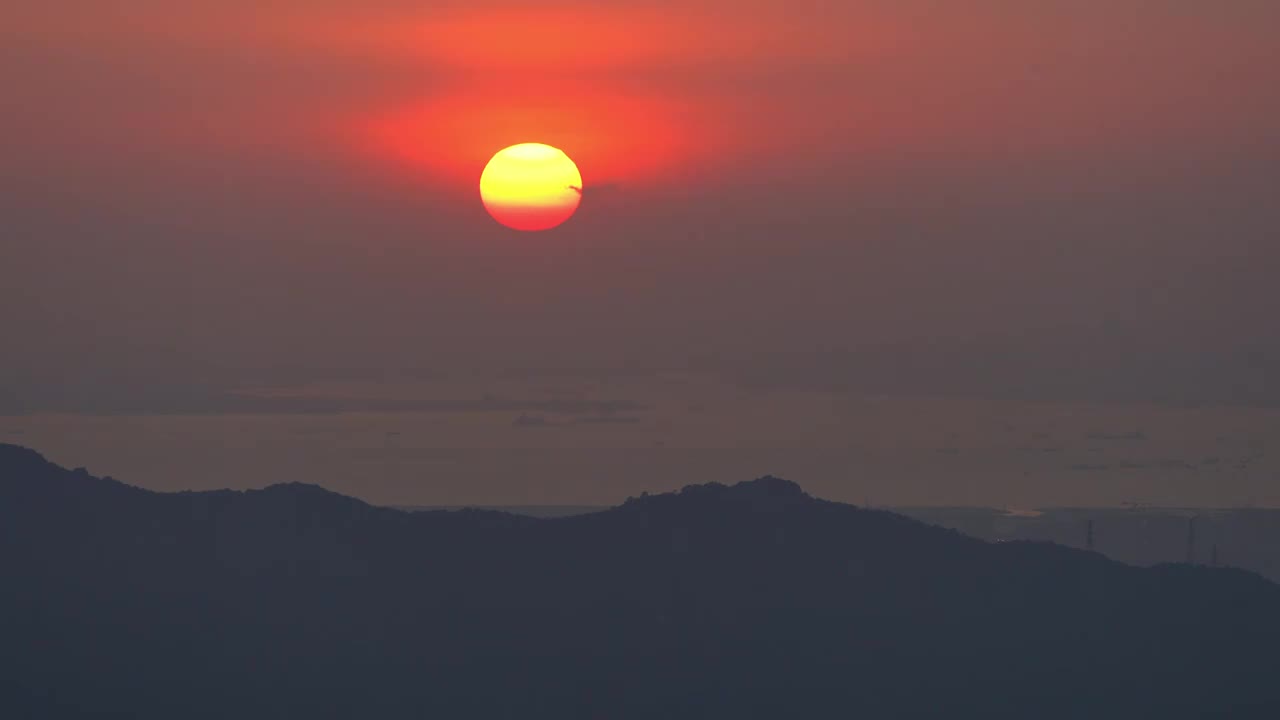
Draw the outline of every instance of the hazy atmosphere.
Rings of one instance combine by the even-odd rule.
[[[859,503],[1033,507],[1048,504],[1280,505],[1280,284],[1280,82],[1280,4],[1264,0],[721,2],[516,3],[373,0],[18,2],[0,9],[0,441],[38,447],[53,460],[162,490],[250,487],[301,479],[382,504],[614,503],[634,493],[776,473],[824,497]],[[555,233],[514,234],[485,218],[474,184],[495,149],[532,139],[565,148],[582,169],[582,209]]]
[[[0,0],[0,719],[360,720],[805,720],[837,717],[966,720],[1280,719],[1280,350],[1280,0]]]

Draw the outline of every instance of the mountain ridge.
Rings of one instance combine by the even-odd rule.
[[[352,717],[776,717],[865,713],[873,717],[1024,717],[1031,708],[1043,717],[1274,717],[1280,702],[1266,659],[1280,641],[1280,588],[1250,573],[1188,566],[1133,568],[1085,551],[1037,543],[989,543],[894,514],[812,498],[794,483],[769,476],[733,485],[688,485],[679,492],[641,496],[599,513],[539,520],[490,511],[408,512],[379,508],[311,485],[290,483],[255,491],[152,493],[34,460],[40,455],[0,447],[0,561],[15,592],[0,595],[0,712],[11,717]]]
[[[232,493],[244,496],[256,494],[271,496],[295,494],[317,498],[342,499],[371,507],[382,508],[355,497],[336,492],[318,484],[298,481],[284,481],[257,488],[239,490],[223,489],[197,491],[189,490],[170,492],[151,490],[126,484],[108,476],[98,478],[89,474],[86,468],[70,470],[57,466],[36,450],[21,445],[0,443],[0,478],[12,481],[18,471],[36,470],[47,479],[51,476],[68,474],[104,482],[159,496],[196,496],[214,494]],[[673,492],[626,498],[619,506],[635,504],[640,505],[650,499],[675,496],[691,497],[698,496],[735,500],[772,501],[780,503],[813,500],[797,483],[770,475],[751,480],[741,481],[733,485],[719,483],[691,484]],[[467,506],[460,506],[446,510],[412,510],[419,513],[473,511],[477,509]],[[483,512],[501,512],[487,509]]]

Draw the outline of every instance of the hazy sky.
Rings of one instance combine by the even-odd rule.
[[[480,411],[489,420],[430,447],[519,449],[500,432],[539,417],[569,453],[613,426],[627,426],[620,448],[836,447],[874,422],[863,416],[816,445],[726,413],[713,440],[664,394],[670,376],[691,377],[713,415],[729,392],[747,413],[770,412],[779,428],[815,423],[814,402],[843,405],[864,398],[965,398],[969,409],[989,403],[1083,403],[1102,426],[1109,408],[1239,407],[1256,437],[1280,435],[1266,408],[1280,407],[1280,282],[1280,39],[1280,5],[1270,0],[931,0],[549,3],[265,0],[19,0],[0,7],[0,414],[15,431],[113,421],[111,435],[141,454],[158,418],[197,433],[190,417],[277,419],[276,438],[299,412],[352,423],[352,413],[387,413],[470,428],[461,416]],[[484,161],[499,148],[525,140],[557,144],[580,164],[586,190],[578,216],[551,234],[516,235],[489,220],[475,190]],[[407,464],[382,497],[425,502],[522,497],[561,469],[531,463],[520,477],[468,468],[465,490]],[[45,431],[64,459],[139,472],[150,485],[182,487],[70,431]],[[264,484],[286,471],[246,456],[223,484]],[[598,498],[605,460],[555,496]],[[805,466],[836,489],[848,460]],[[692,483],[702,466],[671,461],[660,471]],[[1233,495],[1186,483],[1209,502],[1249,495],[1247,478]],[[153,449],[178,473],[180,456],[172,438]],[[918,481],[910,499],[929,500],[931,481]],[[1014,479],[976,494],[1014,492]],[[547,405],[567,392],[584,405]],[[600,376],[632,383],[600,389]]]

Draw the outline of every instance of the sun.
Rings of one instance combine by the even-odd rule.
[[[528,231],[546,230],[559,226],[573,215],[580,203],[582,194],[582,178],[575,163],[561,150],[544,144],[524,143],[505,148],[494,155],[487,164],[480,178],[481,199],[490,215],[501,224],[517,230]]]

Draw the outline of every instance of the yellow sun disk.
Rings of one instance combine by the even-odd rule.
[[[581,197],[582,179],[577,167],[562,151],[547,145],[528,143],[506,148],[495,155],[487,165],[480,179],[480,193],[486,208],[497,221],[512,228],[523,230],[545,230],[561,224],[576,211]]]

